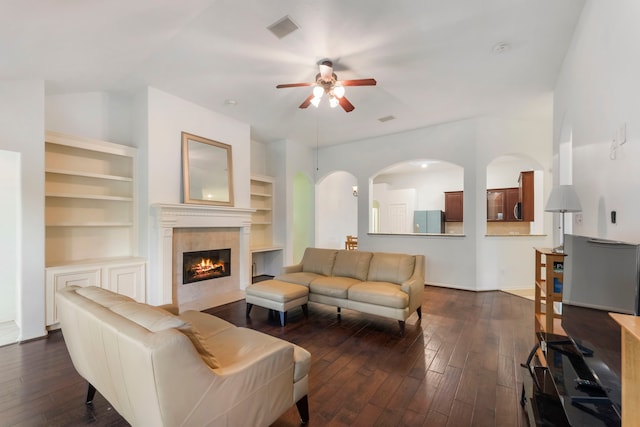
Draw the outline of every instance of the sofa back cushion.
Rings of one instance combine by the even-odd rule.
[[[162,309],[141,303],[133,302],[124,302],[110,307],[110,310],[131,321],[134,322],[152,332],[156,332],[171,328],[180,328],[186,326],[185,322],[181,319]]]
[[[180,318],[188,322],[186,326],[178,329],[189,338],[203,360],[210,368],[215,369],[220,367],[220,363],[215,355],[215,349],[207,340],[207,335],[212,335],[226,329],[234,326],[230,324],[226,325],[227,322],[215,322],[216,328],[211,327],[207,329],[207,333],[205,335],[197,325],[202,323],[201,319],[205,316],[211,317],[210,321],[217,320],[221,320],[204,313],[191,310],[181,313]],[[208,326],[213,325],[213,322],[208,322]]]
[[[326,276],[330,276],[332,272],[337,250],[332,249],[310,248],[306,248],[302,261],[302,271],[325,275]]]
[[[339,250],[337,253],[332,274],[333,276],[348,277],[357,279],[363,281],[367,279],[369,269],[370,261],[372,257],[372,253],[368,252],[348,250]]]
[[[409,279],[413,273],[415,265],[415,257],[412,255],[388,253],[373,253],[370,264],[367,281],[380,281],[400,284]]]
[[[189,312],[180,318],[160,308],[135,302],[125,302],[111,307],[110,310],[131,321],[134,322],[152,332],[157,332],[174,327],[188,337],[203,360],[210,368],[214,369],[220,366],[218,361],[212,349],[206,344],[206,340],[197,328],[192,326],[188,320]]]
[[[76,293],[104,307],[109,308],[124,302],[136,302],[132,298],[106,290],[105,289],[93,286],[86,287],[81,287],[77,288]]]

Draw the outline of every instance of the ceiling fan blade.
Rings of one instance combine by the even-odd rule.
[[[311,99],[312,100],[314,96],[312,93],[311,95],[307,97],[299,107],[301,109],[307,108],[311,103]]]
[[[339,81],[338,83],[343,85],[344,86],[373,86],[377,84],[376,80],[372,78],[367,78],[367,79],[345,80]]]
[[[338,99],[340,105],[346,112],[350,112],[354,110],[355,107],[351,103],[347,98],[343,96],[343,97]]]
[[[278,88],[284,88],[299,87],[310,86],[316,83],[292,83],[290,84],[280,84],[275,87]]]

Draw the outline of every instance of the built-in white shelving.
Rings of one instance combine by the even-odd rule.
[[[93,285],[106,287],[141,301],[145,301],[145,259],[137,257],[136,190],[136,148],[128,146],[53,132],[47,132],[45,142],[45,254],[47,289],[47,325],[57,322],[55,307],[55,290],[73,284],[84,286]]]
[[[283,261],[283,248],[274,242],[273,212],[274,200],[274,178],[262,175],[252,175],[250,188],[251,206],[255,211],[252,215],[251,234],[251,247],[253,267],[252,270],[253,276],[265,274],[274,275],[279,274]]]

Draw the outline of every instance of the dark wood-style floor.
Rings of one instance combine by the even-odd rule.
[[[309,303],[309,318],[303,316],[301,310],[292,310],[283,329],[276,320],[269,320],[265,309],[255,306],[249,319],[245,319],[245,303],[241,301],[207,311],[240,326],[247,326],[301,345],[312,353],[309,389],[310,426],[526,426],[527,422],[519,404],[522,376],[526,371],[520,367],[534,342],[532,301],[502,292],[471,292],[432,287],[427,287],[421,322],[414,313],[408,320],[406,334],[400,338],[396,321],[347,310],[338,319],[335,308]],[[0,348],[0,426],[123,426],[127,424],[98,392],[92,407],[85,406],[86,383],[76,373],[70,361],[61,333],[57,332],[44,339]],[[300,426],[299,417],[294,406],[273,425],[278,426]]]

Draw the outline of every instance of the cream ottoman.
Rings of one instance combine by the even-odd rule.
[[[306,286],[289,283],[277,280],[267,280],[253,284],[246,288],[246,315],[248,318],[253,305],[257,305],[269,309],[271,314],[273,310],[279,312],[280,322],[283,327],[286,321],[286,312],[292,308],[301,306],[306,317],[307,313],[307,306],[309,289]]]

